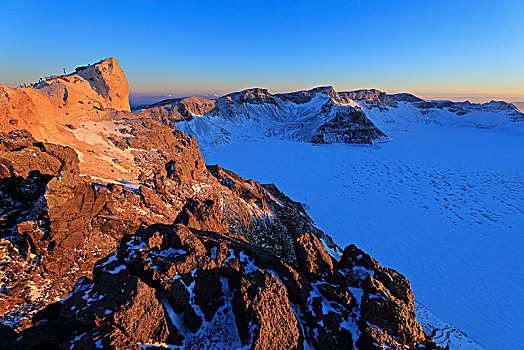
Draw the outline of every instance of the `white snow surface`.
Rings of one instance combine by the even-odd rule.
[[[425,307],[419,303],[415,301],[415,308],[417,316],[424,330],[433,337],[434,341],[440,344],[453,344],[453,347],[464,350],[482,350],[483,348],[477,343],[469,338],[466,334],[444,322],[437,317]]]
[[[459,116],[444,109],[431,109],[424,113],[407,102],[399,102],[397,107],[382,112],[376,108],[368,110],[363,102],[353,102],[362,106],[367,116],[392,139],[388,142],[370,146],[345,144],[315,145],[277,139],[261,132],[250,137],[229,137],[230,144],[218,147],[212,136],[198,133],[197,140],[203,147],[206,164],[218,164],[243,176],[264,183],[274,183],[292,199],[305,203],[313,220],[342,247],[354,242],[384,265],[396,269],[410,280],[417,300],[433,313],[416,311],[427,332],[434,324],[452,325],[466,334],[459,342],[451,335],[450,348],[466,349],[479,347],[472,339],[486,349],[516,349],[521,347],[524,336],[524,206],[524,130],[522,122],[511,122],[505,112],[496,109],[478,110]],[[236,135],[247,133],[237,128]]]

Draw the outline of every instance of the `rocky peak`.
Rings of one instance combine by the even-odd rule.
[[[330,97],[335,97],[337,94],[333,86],[321,86],[323,87],[318,87],[308,90],[309,93],[313,94],[320,93],[325,94]]]
[[[128,170],[133,167],[131,156],[122,154],[108,139],[109,134],[119,135],[124,129],[117,126],[125,117],[130,117],[128,96],[129,90],[127,80],[116,59],[110,58],[95,64],[77,69],[77,73],[49,77],[39,83],[28,86],[14,89],[0,85],[0,128],[5,132],[21,129],[28,130],[37,141],[72,146],[79,155],[80,165],[83,173],[103,177],[109,177],[103,173],[112,173],[121,179],[129,180],[133,172]],[[118,159],[121,164],[114,163],[113,159]]]
[[[276,104],[273,95],[269,93],[267,89],[257,88],[253,88],[251,89],[247,89],[242,91],[229,94],[223,97],[223,98],[232,102],[241,103],[245,103],[260,104],[265,103]]]
[[[345,106],[345,105],[340,106],[335,100],[331,99],[323,106],[325,112],[329,117],[326,121],[317,128],[316,132],[311,139],[311,143],[353,143],[372,144],[377,141],[380,142],[388,139],[387,135],[375,126],[372,121],[368,119],[360,107]]]
[[[406,93],[392,94],[388,94],[382,91],[375,89],[364,89],[362,90],[357,90],[345,92],[339,92],[339,96],[337,100],[339,102],[347,103],[350,100],[361,101],[365,101],[370,104],[389,105],[396,106],[396,102],[404,101],[405,102],[418,102],[423,100],[411,94]]]
[[[106,99],[113,109],[130,111],[129,100],[129,87],[126,76],[118,64],[117,59],[112,57],[101,61],[90,66],[77,68],[76,73],[81,77],[87,80],[90,84],[102,97]]]
[[[200,96],[195,95],[182,99],[180,102],[191,115],[201,116],[210,111],[215,107],[215,100],[204,98]]]
[[[207,99],[200,96],[195,95],[190,97],[165,100],[152,105],[144,105],[133,108],[133,110],[137,111],[136,115],[142,118],[149,118],[157,120],[169,125],[174,125],[175,122],[185,120],[190,121],[195,116],[202,116],[213,111],[215,107],[216,100]]]
[[[374,89],[368,89],[366,90],[357,90],[346,92],[341,92],[340,94],[341,98],[346,99],[356,100],[360,101],[365,100],[382,103],[389,103],[393,100],[384,92]]]
[[[336,97],[337,93],[332,86],[325,86],[321,87],[317,87],[309,90],[304,90],[295,92],[279,94],[275,95],[281,99],[285,101],[289,101],[293,102],[297,104],[301,104],[309,102],[317,94],[323,94],[331,98]]]

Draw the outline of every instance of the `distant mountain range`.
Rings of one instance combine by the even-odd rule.
[[[166,124],[176,124],[177,128],[195,136],[203,149],[227,144],[237,139],[268,137],[275,137],[313,143],[365,143],[369,144],[388,141],[387,131],[392,128],[411,128],[421,124],[450,125],[459,125],[483,128],[511,128],[522,123],[524,116],[515,105],[501,101],[493,101],[481,104],[466,102],[438,101],[427,101],[408,93],[390,94],[374,89],[338,92],[330,86],[295,92],[280,94],[271,94],[267,89],[255,88],[233,93],[214,99],[209,99],[198,96],[168,99],[152,104],[135,106],[131,109],[137,116],[154,119]]]

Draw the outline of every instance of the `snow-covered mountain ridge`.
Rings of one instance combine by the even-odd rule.
[[[457,125],[482,128],[523,128],[524,116],[513,104],[501,101],[493,101],[481,104],[467,102],[437,101],[427,101],[408,93],[390,94],[374,89],[337,92],[330,86],[282,94],[271,94],[267,89],[255,88],[229,94],[216,99],[208,99],[198,96],[165,100],[154,104],[137,106],[131,109],[138,115],[155,119],[169,125],[174,124],[185,133],[195,135],[203,149],[228,144],[234,140],[246,140],[254,138],[274,137],[304,142],[319,143],[363,143],[368,144],[387,141],[391,130],[401,130],[427,124],[446,125]]]

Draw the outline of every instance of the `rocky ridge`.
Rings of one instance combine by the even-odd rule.
[[[385,267],[353,245],[341,250],[330,237],[315,226],[300,203],[294,202],[272,185],[245,179],[217,165],[205,165],[195,138],[159,121],[128,112],[125,97],[114,104],[125,82],[114,58],[69,75],[91,91],[80,101],[106,100],[104,108],[78,109],[79,115],[63,115],[62,109],[73,111],[77,107],[65,106],[51,92],[42,103],[46,110],[56,109],[48,117],[32,95],[39,87],[9,90],[1,104],[3,130],[0,134],[0,346],[4,348],[216,348],[348,348],[371,349],[438,348],[416,320],[414,297],[407,279],[394,270]],[[255,104],[271,97],[255,91],[230,98]],[[49,135],[53,122],[72,125],[67,132]],[[99,169],[94,162],[128,167],[131,171],[115,170],[116,166]],[[16,117],[25,130],[17,129],[8,121]],[[88,84],[86,70],[100,73]]]

